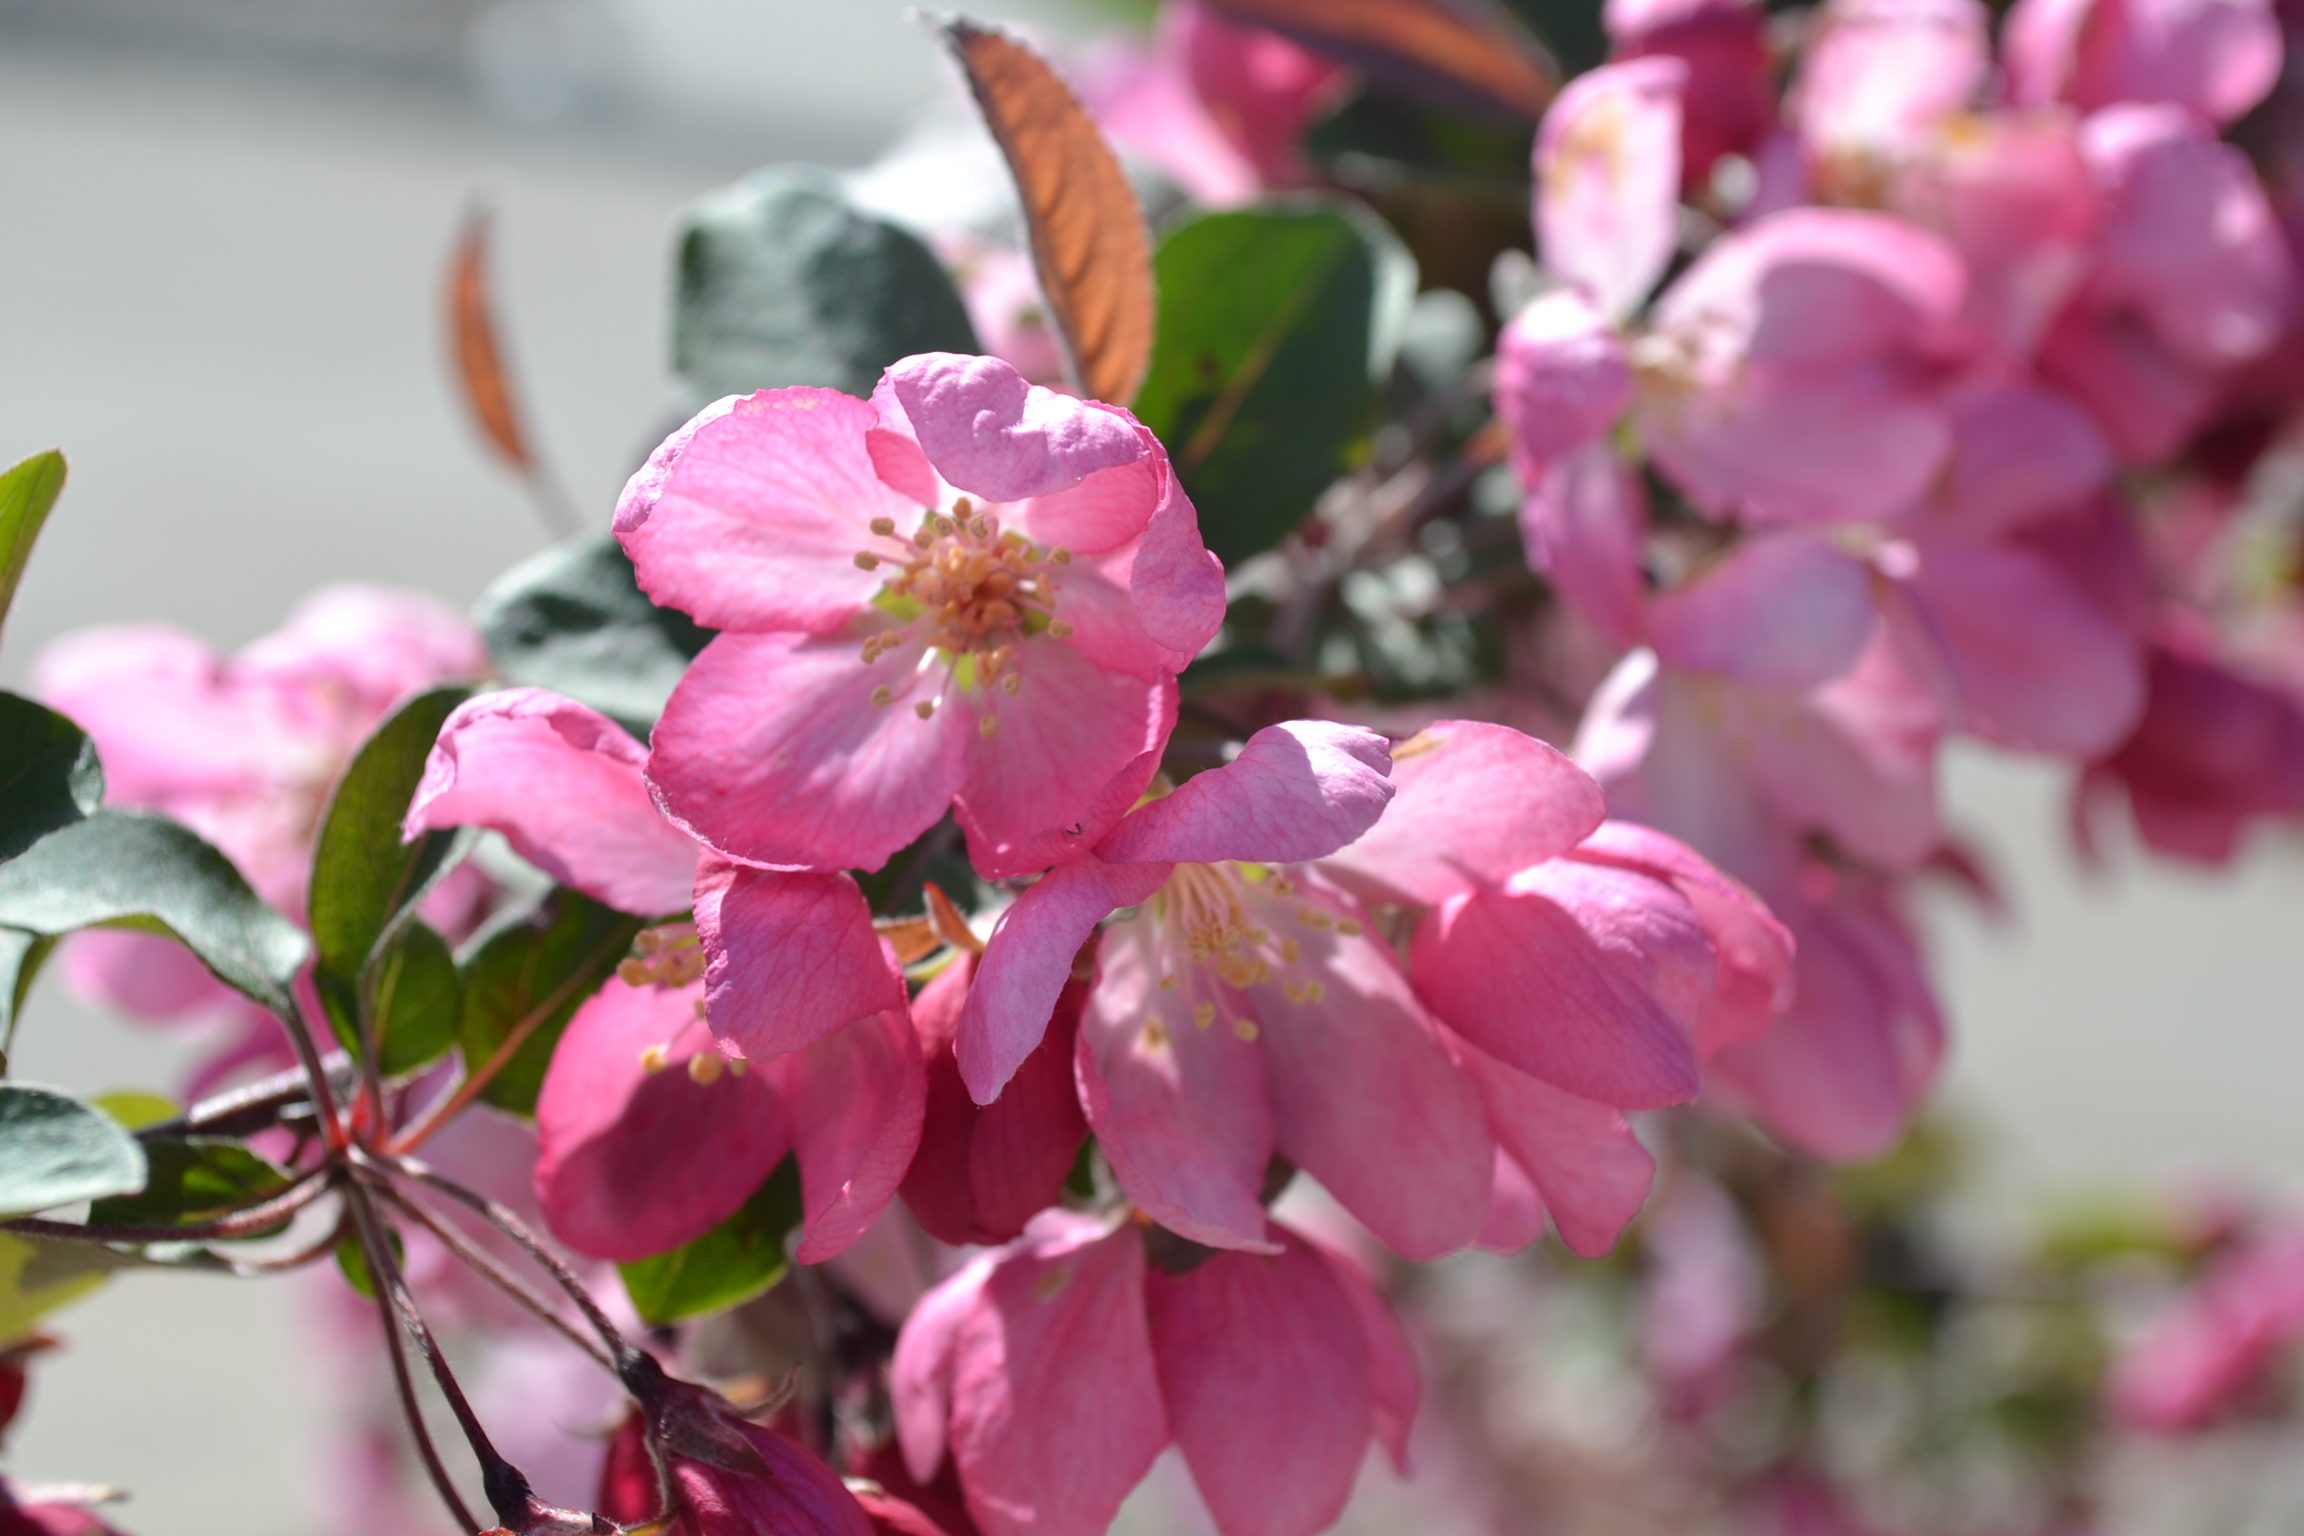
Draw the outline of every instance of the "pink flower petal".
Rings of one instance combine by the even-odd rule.
[[[690,665],[655,729],[647,777],[668,817],[704,842],[734,859],[764,866],[877,869],[939,820],[966,778],[968,744],[977,728],[961,711],[947,707],[923,722],[906,699],[876,707],[873,689],[912,678],[923,652],[920,643],[905,644],[867,667],[860,659],[858,638],[723,634]]]
[[[1383,738],[1361,727],[1321,721],[1293,721],[1258,730],[1232,762],[1189,779],[1172,794],[1137,809],[1097,846],[1098,856],[1109,862],[1300,862],[1331,854],[1374,826],[1392,797],[1389,754]]]
[[[946,706],[955,719],[964,720],[966,777],[954,804],[974,865],[987,879],[1017,876],[1085,847],[1088,823],[1107,814],[1117,796],[1146,784],[1142,758],[1160,752],[1174,723],[1177,695],[1173,678],[1143,679],[1102,670],[1065,644],[1044,638],[1026,647],[1018,693],[988,688],[961,693]],[[981,726],[985,719],[997,720],[990,735]]]
[[[1666,1000],[1686,997],[1686,973],[1700,964],[1708,980],[1714,957],[1687,902],[1667,892],[1644,892],[1648,899],[1625,902],[1620,885],[1589,879],[1590,872],[1559,868],[1556,860],[1534,886],[1456,896],[1427,914],[1414,936],[1411,953],[1417,993],[1448,1026],[1490,1053],[1569,1092],[1625,1108],[1656,1107],[1693,1098],[1699,1083],[1697,1061],[1686,1026]]]
[[[1541,123],[1534,155],[1539,250],[1545,265],[1591,292],[1604,316],[1619,322],[1633,313],[1668,265],[1677,242],[1678,194],[1681,178],[1681,96],[1688,70],[1679,60],[1659,57],[1603,66],[1575,78],[1559,93]]]
[[[1170,1438],[1147,1321],[1143,1247],[1132,1225],[1101,1237],[1092,1222],[1048,1218],[997,1262],[954,1341],[950,1440],[972,1515],[984,1536],[1100,1536]]]
[[[1653,1180],[1656,1163],[1616,1109],[1574,1096],[1475,1051],[1472,1056],[1498,1143],[1531,1178],[1563,1240],[1572,1251],[1589,1258],[1607,1254],[1646,1200]]]
[[[2180,359],[2152,330],[2132,315],[2101,312],[2081,303],[2064,308],[2043,341],[2038,362],[2042,377],[2084,405],[2127,465],[2153,465],[2172,455],[2201,426],[2216,404],[2217,382],[2213,373]]]
[[[1727,675],[1760,686],[1805,689],[1821,685],[1852,667],[1873,631],[1876,617],[1866,568],[1821,539],[1791,533],[1746,538],[1718,563],[1689,582],[1657,596],[1648,609],[1651,644],[1667,665]]]
[[[701,1082],[686,1069],[690,1059],[717,1048],[697,1016],[703,989],[638,987],[613,979],[576,1012],[554,1053],[538,1098],[535,1191],[554,1234],[580,1254],[622,1262],[648,1257],[690,1241],[734,1213],[784,1157],[789,1141],[787,1116],[774,1081],[764,1074],[723,1071]]]
[[[1985,81],[1991,62],[1988,11],[1975,0],[1833,0],[1822,9],[1804,50],[1789,113],[1808,140],[1827,153],[1871,154],[1894,160],[1931,149],[1930,135],[1945,118],[1968,107]]]
[[[1276,1141],[1262,1050],[1227,1027],[1201,1027],[1180,990],[1162,990],[1151,922],[1141,919],[1114,926],[1100,950],[1100,973],[1080,1028],[1076,1073],[1088,1120],[1127,1197],[1165,1227],[1189,1239],[1214,1246],[1272,1251],[1260,1194]]]
[[[2022,0],[2008,12],[2002,46],[2012,100],[2027,107],[2065,101],[2086,112],[2121,102],[2171,102],[2183,105],[2215,124],[2228,124],[2262,101],[2279,76],[2283,45],[2273,7],[2264,0]]]
[[[906,1320],[899,1335],[890,1365],[890,1397],[898,1440],[906,1470],[921,1485],[936,1480],[947,1446],[957,1343],[961,1329],[978,1305],[997,1255],[985,1254],[971,1262],[923,1296]]]
[[[1421,1262],[1468,1246],[1476,1239],[1488,1211],[1494,1150],[1475,1084],[1449,1050],[1385,948],[1374,939],[1322,928],[1303,939],[1300,975],[1321,984],[1318,992],[1290,991],[1285,977],[1253,987],[1280,1154],[1318,1180],[1351,1213],[1396,1252]]]
[[[1145,1282],[1152,1341],[1170,1428],[1223,1536],[1316,1536],[1341,1516],[1371,1436],[1370,1367],[1358,1317],[1326,1257],[1283,1228],[1273,1228],[1283,1245],[1275,1257],[1221,1254],[1180,1275],[1153,1272]]]
[[[1999,383],[1965,391],[1951,403],[1955,451],[1938,525],[1953,526],[1976,537],[1992,537],[2073,508],[2108,484],[2115,468],[2111,447],[2088,414],[2062,394],[2034,385]]]
[[[998,359],[938,353],[907,358],[890,368],[888,377],[912,433],[941,477],[956,489],[994,503],[1015,502],[1071,489],[1098,471],[1133,464],[1149,452],[1133,420],[1125,412],[1028,384],[1010,365]]]
[[[1522,1252],[1541,1239],[1547,1230],[1547,1214],[1539,1191],[1518,1160],[1500,1144],[1497,1150],[1490,1209],[1475,1245],[1483,1251],[1509,1255]]]
[[[1165,882],[1170,869],[1162,865],[1114,865],[1089,857],[1056,868],[1025,892],[1003,916],[979,964],[960,1022],[955,1048],[963,1077],[978,1104],[989,1104],[1041,1040],[1080,948],[1112,911],[1144,901]]]
[[[1475,886],[1500,884],[1516,872],[1568,851],[1589,836],[1607,813],[1599,784],[1557,749],[1508,727],[1476,721],[1443,720],[1392,748],[1393,797],[1376,826],[1323,862],[1323,868],[1378,900],[1427,906]]]
[[[631,479],[617,507],[614,527],[649,597],[716,629],[831,631],[846,622],[876,594],[883,579],[857,567],[853,555],[876,544],[867,525],[883,515],[907,529],[918,523],[922,507],[882,483],[865,448],[865,434],[877,420],[869,405],[832,389],[786,388],[717,401],[667,440]]]
[[[1396,1316],[1358,1265],[1343,1255],[1313,1243],[1314,1249],[1330,1263],[1334,1276],[1358,1318],[1370,1366],[1371,1415],[1375,1433],[1399,1474],[1410,1473],[1409,1440],[1419,1405],[1420,1391],[1417,1362]]]
[[[1133,461],[1098,470],[1073,486],[1012,504],[1003,510],[1003,523],[1043,547],[1068,549],[1075,556],[1107,552],[1142,537],[1155,513],[1174,491],[1174,478],[1164,450],[1153,435],[1125,412],[1113,413],[1134,426],[1144,452]]]
[[[848,1025],[785,1058],[784,1074],[791,1103],[792,1136],[800,1167],[806,1221],[794,1256],[800,1263],[818,1263],[837,1255],[861,1237],[893,1199],[920,1142],[926,1079],[907,1008],[900,1005]]]
[[[1632,401],[1632,372],[1623,341],[1588,295],[1574,288],[1556,288],[1540,296],[1512,318],[1497,341],[1494,389],[1496,412],[1510,433],[1516,461],[1524,477],[1602,437]]]
[[[887,959],[861,892],[847,875],[759,871],[707,858],[697,874],[694,909],[698,932],[709,958],[705,977],[711,1030],[757,1061],[806,1047],[863,1018],[906,1005],[903,980]]]
[[[1223,562],[1203,545],[1195,508],[1171,471],[1167,475],[1165,493],[1146,529],[1130,573],[1131,590],[1141,625],[1158,644],[1188,656],[1195,655],[1215,637],[1226,611]]]
[[[1522,505],[1517,520],[1530,567],[1546,575],[1562,599],[1604,638],[1618,645],[1634,645],[1644,634],[1647,591],[1641,556],[1650,520],[1646,489],[1608,441],[1596,441],[1545,468]]]
[[[473,824],[499,831],[521,856],[562,883],[619,909],[648,917],[687,909],[699,850],[694,842],[663,819],[648,795],[642,772],[647,750],[606,717],[576,702],[540,689],[520,688],[484,695],[459,706],[444,724],[404,822],[404,838],[426,830]]]

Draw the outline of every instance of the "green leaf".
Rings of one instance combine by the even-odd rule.
[[[403,845],[400,828],[443,722],[471,690],[442,686],[408,700],[372,734],[347,767],[325,812],[316,845],[309,903],[310,930],[319,953],[315,979],[330,1021],[340,1038],[357,1048],[361,990],[381,987],[384,973],[401,953],[402,926],[433,884],[454,866],[471,839],[461,831],[427,833]]]
[[[6,1075],[8,1061],[13,1051],[13,1039],[30,987],[59,940],[14,928],[0,928],[0,1078]]]
[[[22,1343],[42,1316],[98,1287],[112,1269],[123,1267],[118,1253],[100,1246],[75,1242],[59,1242],[0,1232],[0,1350]]]
[[[782,1279],[788,1268],[787,1238],[804,1218],[797,1162],[788,1156],[734,1215],[695,1240],[668,1253],[618,1266],[627,1292],[642,1319],[655,1327],[730,1308],[762,1293]]]
[[[124,1090],[94,1096],[88,1101],[132,1133],[172,1120],[181,1113],[180,1107],[164,1096],[137,1090]]]
[[[459,1039],[468,1072],[488,1063],[514,1030],[534,1018],[526,1039],[481,1092],[483,1100],[515,1114],[532,1117],[545,1070],[573,1011],[594,994],[628,952],[643,922],[562,887],[551,893],[532,914],[488,935],[462,963],[462,1009]]]
[[[27,459],[0,476],[0,622],[4,622],[38,536],[63,487],[68,469],[63,454],[51,449]]]
[[[489,588],[473,614],[499,672],[511,683],[549,688],[604,712],[644,738],[689,663],[715,635],[678,611],[656,606],[638,588],[632,565],[613,535],[603,534],[551,548],[514,568]]]
[[[1168,233],[1153,258],[1161,307],[1153,363],[1134,410],[1166,445],[1197,508],[1206,545],[1230,565],[1273,546],[1298,524],[1346,465],[1347,452],[1364,431],[1377,384],[1389,372],[1416,283],[1415,262],[1377,218],[1349,205],[1301,199],[1193,219]]]
[[[91,1207],[88,1219],[93,1226],[156,1226],[208,1221],[282,1193],[291,1180],[285,1172],[236,1141],[197,1139],[156,1139],[142,1144],[150,1172],[142,1192],[98,1200]],[[266,1235],[284,1228],[289,1218],[283,1217]]]
[[[67,717],[13,693],[0,692],[0,860],[13,858],[48,833],[88,817],[102,802],[104,782],[94,743]]]
[[[915,235],[851,207],[828,175],[811,167],[774,167],[706,195],[687,210],[679,232],[672,334],[673,368],[705,399],[783,386],[814,385],[868,397],[886,367],[906,356],[933,351],[981,351],[965,305],[941,263]]]
[[[20,1214],[137,1191],[146,1179],[146,1156],[133,1137],[107,1114],[55,1090],[0,1083],[0,1213]]]
[[[366,1260],[365,1252],[357,1236],[347,1236],[336,1248],[335,1257],[341,1273],[356,1293],[371,1300],[376,1298],[376,1288]],[[405,1248],[397,1230],[386,1224],[387,1240],[396,1262],[404,1261]]]
[[[16,859],[0,866],[0,925],[52,937],[94,926],[130,927],[174,936],[194,952],[219,979],[277,1013],[291,1010],[290,983],[310,952],[308,941],[292,922],[261,901],[226,857],[188,829],[160,815],[104,809],[43,839]]]
[[[418,920],[403,929],[385,954],[375,974],[375,1010],[380,1048],[380,1069],[387,1077],[408,1074],[438,1059],[456,1042],[461,1010],[461,984],[451,950],[439,933]]]

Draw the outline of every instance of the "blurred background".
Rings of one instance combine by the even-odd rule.
[[[89,623],[165,619],[231,647],[273,627],[306,589],[344,578],[426,587],[461,605],[545,538],[526,501],[470,434],[447,384],[435,289],[462,200],[484,175],[509,188],[494,279],[537,434],[587,518],[604,519],[624,478],[678,409],[661,341],[671,220],[685,201],[757,165],[788,159],[857,167],[955,98],[937,49],[888,0],[0,0],[0,463],[60,444],[73,470],[0,650],[0,685],[21,686],[28,658],[51,636]],[[1979,1233],[2100,1188],[2220,1180],[2274,1193],[2304,1174],[2294,1085],[2303,1080],[2304,846],[2268,846],[2214,877],[2126,856],[2092,879],[2073,864],[2057,775],[1965,747],[1951,761],[1954,817],[1998,872],[2013,909],[2001,923],[1947,900],[1928,914],[1955,1035],[1945,1105],[1981,1149],[1972,1214]],[[102,1480],[134,1491],[119,1518],[144,1536],[279,1536],[326,1527],[325,1494],[312,1470],[320,1402],[296,1358],[313,1347],[285,1285],[130,1275],[53,1323],[70,1347],[43,1362],[11,1445],[11,1471],[39,1481]],[[19,1039],[17,1075],[89,1090],[171,1084],[179,1073],[168,1039],[87,1014],[44,983]],[[1120,1],[1000,0],[991,10],[1055,40],[1079,39],[1140,12]]]

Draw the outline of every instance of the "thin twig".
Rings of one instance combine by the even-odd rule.
[[[290,1008],[279,1014],[305,1072],[314,1108],[322,1126],[328,1153],[333,1157],[340,1157],[351,1145],[350,1135],[326,1072],[326,1058],[319,1050],[301,1006],[292,999]]]
[[[26,1217],[0,1222],[0,1228],[29,1236],[93,1243],[131,1244],[185,1241],[229,1240],[258,1233],[311,1203],[330,1188],[325,1167],[300,1176],[279,1194],[216,1219],[195,1223],[142,1225],[97,1225],[63,1222]]]
[[[584,1335],[553,1310],[549,1303],[508,1271],[497,1260],[464,1235],[388,1184],[379,1184],[378,1191],[388,1202],[428,1231],[461,1260],[522,1307],[612,1373],[616,1367],[600,1344]]]

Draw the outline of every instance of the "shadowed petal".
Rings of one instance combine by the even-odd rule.
[[[694,906],[698,932],[709,958],[706,974],[712,1030],[750,1058],[763,1059],[803,1048],[864,1017],[905,1006],[904,984],[887,959],[860,890],[847,875],[759,871],[708,859],[698,872]]]
[[[801,1263],[820,1263],[849,1247],[876,1220],[895,1194],[920,1142],[926,1079],[908,1011],[900,1005],[850,1024],[786,1058],[785,1078],[790,1096],[794,1148],[799,1160],[807,1222],[794,1257]]]

